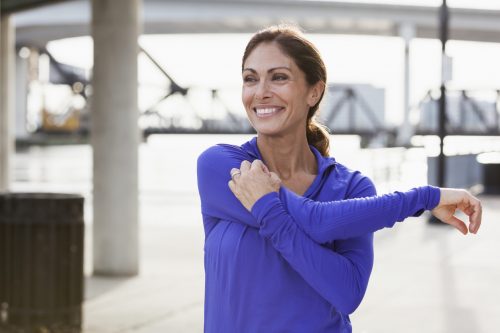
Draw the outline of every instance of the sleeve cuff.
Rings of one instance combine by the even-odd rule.
[[[274,234],[279,232],[278,230],[286,225],[286,212],[277,192],[272,192],[265,195],[258,200],[251,209],[251,213],[255,218],[260,227],[259,233],[266,238],[272,238]]]
[[[427,186],[423,186],[419,188],[416,188],[420,195],[420,207],[424,207],[419,209],[414,213],[410,216],[417,217],[422,215],[425,210],[431,210],[437,206],[440,200],[440,188],[433,186],[429,185]]]
[[[272,208],[277,201],[275,200],[280,201],[278,193],[274,192],[270,192],[258,199],[252,207],[251,210],[251,214],[256,218],[259,225],[262,226],[264,218],[267,214]]]
[[[427,209],[430,210],[434,209],[439,203],[440,201],[441,192],[439,187],[437,187],[429,185],[428,187],[429,189],[429,196],[428,205]]]

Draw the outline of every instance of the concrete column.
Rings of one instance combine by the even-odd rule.
[[[410,42],[416,36],[415,26],[411,24],[405,23],[399,26],[399,34],[404,40],[405,45],[404,58],[404,99],[403,103],[404,117],[403,123],[399,131],[397,141],[398,145],[406,146],[410,146],[411,137],[413,134],[413,129],[410,122],[410,76]]]
[[[16,80],[15,123],[15,131],[14,133],[15,139],[26,139],[29,135],[27,128],[27,105],[29,78],[29,69],[28,60],[29,52],[27,48],[22,48],[21,52],[24,56],[16,56]]]
[[[12,166],[12,155],[14,151],[14,123],[15,101],[15,32],[10,15],[1,15],[0,20],[0,100],[0,191],[5,191],[9,190],[11,180],[12,180],[11,172]]]
[[[125,276],[138,275],[139,258],[138,243],[138,152],[139,139],[137,90],[138,92],[138,39],[140,31],[140,0],[92,0],[92,31],[94,47],[93,90],[91,109],[91,138],[93,149],[93,256],[94,274]]]

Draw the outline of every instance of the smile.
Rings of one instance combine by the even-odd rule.
[[[254,108],[254,110],[256,113],[258,117],[268,117],[273,115],[285,109],[282,107],[268,107],[264,108],[260,107],[261,108]]]

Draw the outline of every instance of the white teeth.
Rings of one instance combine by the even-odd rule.
[[[278,108],[262,108],[260,109],[256,109],[256,111],[258,115],[267,114],[273,113],[278,111],[280,109]]]

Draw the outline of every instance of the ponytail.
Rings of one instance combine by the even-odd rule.
[[[329,132],[327,127],[317,121],[314,117],[310,117],[308,121],[306,129],[306,134],[308,143],[314,147],[320,152],[322,156],[329,157]]]

